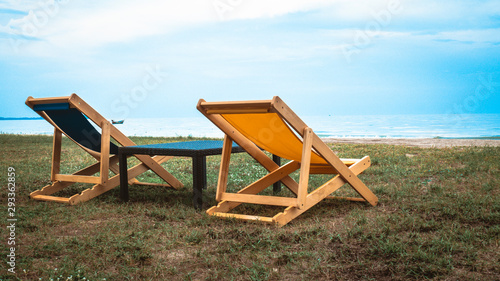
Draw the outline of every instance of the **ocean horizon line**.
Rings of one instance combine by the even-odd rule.
[[[12,120],[43,120],[43,118],[41,117],[0,117],[0,121],[3,120],[9,120],[7,121]]]
[[[496,139],[500,138],[500,114],[472,114],[447,117],[451,115],[409,115],[392,115],[362,116],[302,116],[301,119],[312,128],[319,137],[324,138],[379,138],[384,139],[393,138],[425,138],[462,139],[471,138],[476,139],[485,138]],[[205,117],[144,118],[125,118],[124,124],[114,124],[118,129],[128,136],[175,137],[190,137],[223,138],[223,133]],[[41,118],[31,118],[23,119],[17,118],[8,120],[0,118],[0,134],[16,134],[47,135],[53,133],[53,126]]]
[[[380,117],[387,116],[433,116],[456,116],[479,115],[500,115],[500,113],[410,113],[404,114],[388,113],[383,114],[334,114],[312,115],[305,115],[305,117],[346,117],[357,116],[361,117],[382,116]],[[196,116],[171,116],[167,117],[153,116],[146,117],[114,118],[106,118],[110,120],[115,119],[119,120],[136,119],[151,119],[166,118],[170,119],[181,118],[198,118],[203,116],[198,115]],[[28,116],[15,117],[11,116],[0,116],[0,120],[42,120],[43,118],[39,116],[30,117]]]
[[[413,139],[418,140],[416,139],[456,140],[500,140],[500,135],[492,136],[465,137],[442,137],[438,136],[434,137],[404,136],[358,136],[354,135],[342,136],[337,136],[333,135],[325,136],[317,135],[322,139],[387,139]],[[223,135],[219,136],[203,136],[181,135],[158,136],[150,135],[127,135],[127,137],[134,137],[157,138],[179,138],[208,139],[224,139]],[[51,136],[54,132],[38,133],[11,133],[0,131],[0,135],[7,135],[30,136]]]

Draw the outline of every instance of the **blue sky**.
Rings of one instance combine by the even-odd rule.
[[[306,115],[500,113],[500,6],[497,1],[421,1],[389,0],[351,1],[291,0],[287,1],[239,0],[133,1],[129,0],[89,1],[39,1],[0,0],[0,98],[0,117],[36,116],[23,104],[28,96],[40,97],[61,96],[77,93],[106,117],[112,119],[151,117],[200,116],[195,107],[199,98],[210,101],[264,99],[279,95],[298,113]]]

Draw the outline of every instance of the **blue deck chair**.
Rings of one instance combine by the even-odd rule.
[[[46,186],[31,193],[30,197],[36,200],[61,202],[72,205],[89,200],[119,185],[118,146],[111,142],[113,138],[119,145],[128,146],[136,144],[122,133],[88,104],[75,94],[68,97],[42,98],[27,97],[26,104],[47,121],[54,126],[53,149],[51,175],[52,184]],[[184,186],[176,178],[163,168],[160,164],[172,158],[171,156],[158,156],[152,157],[144,155],[135,156],[141,163],[128,170],[128,179],[130,184],[135,184],[173,187],[177,189]],[[61,143],[63,134],[95,158],[98,162],[70,175],[60,173],[61,153]],[[94,184],[94,186],[68,198],[51,195],[77,182]],[[159,184],[139,182],[135,177],[150,169],[169,184]],[[101,131],[100,133],[90,122],[91,120]],[[116,174],[110,177],[109,170]]]

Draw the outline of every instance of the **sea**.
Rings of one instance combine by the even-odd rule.
[[[500,114],[434,114],[432,115],[367,115],[345,116],[301,116],[302,120],[322,138],[496,138],[500,137]],[[223,133],[205,117],[188,117],[184,118],[134,118],[126,119],[123,124],[114,125],[126,135],[134,136],[175,137],[180,136],[223,138]],[[53,134],[53,127],[42,119],[18,120],[8,120],[0,119],[0,134],[32,134],[49,135]]]

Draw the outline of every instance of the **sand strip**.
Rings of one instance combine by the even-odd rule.
[[[421,138],[413,138],[409,139],[401,138],[324,138],[323,141],[331,143],[341,143],[364,144],[378,144],[401,145],[407,146],[426,147],[434,147],[439,148],[461,146],[492,146],[496,147],[500,146],[500,140],[474,139],[443,139]]]

